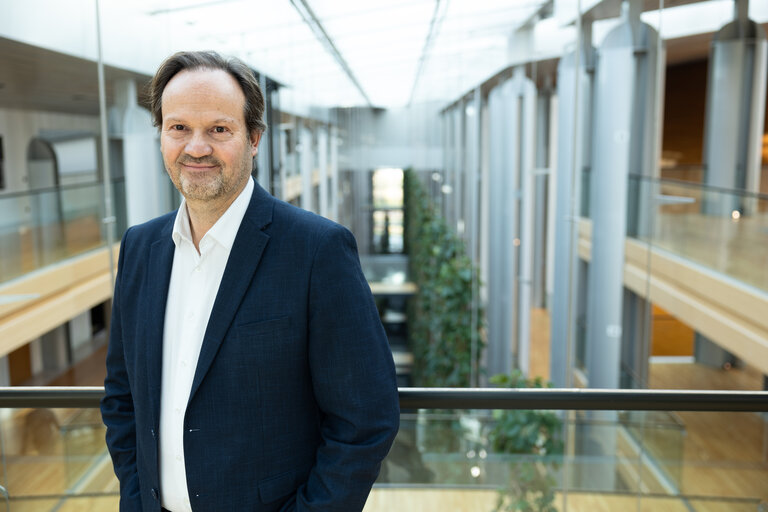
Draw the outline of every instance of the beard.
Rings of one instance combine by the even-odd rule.
[[[223,162],[216,158],[211,156],[196,158],[185,155],[181,155],[178,159],[168,170],[174,184],[184,197],[190,200],[202,201],[219,199],[232,194],[241,188],[243,182],[250,174],[249,168],[252,162],[250,155],[245,155],[237,169],[232,169],[228,172]],[[215,167],[204,172],[194,174],[182,172],[183,164],[192,164],[205,165]]]

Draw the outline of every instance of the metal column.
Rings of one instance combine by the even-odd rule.
[[[766,93],[766,35],[762,27],[748,18],[748,0],[735,0],[734,20],[722,28],[714,36],[710,56],[704,155],[705,182],[708,186],[759,192],[760,180],[760,165]],[[707,214],[730,217],[737,210],[741,215],[754,213],[754,205],[743,197],[721,193],[714,194],[705,201],[704,210]]]
[[[634,186],[630,195],[630,180],[640,184],[639,177],[655,175],[657,138],[654,133],[657,88],[656,55],[657,34],[651,27],[640,22],[637,2],[625,2],[624,22],[609,33],[598,51],[598,64],[595,82],[594,138],[592,144],[593,164],[590,199],[592,227],[591,258],[587,312],[587,369],[590,388],[618,388],[621,343],[632,341],[633,333],[623,330],[624,266],[624,245],[628,230],[642,231],[645,217],[639,207],[649,205],[650,197],[637,198],[637,194],[645,195],[645,187]],[[628,210],[634,201],[636,207]]]
[[[516,355],[515,366],[527,375],[529,365],[530,317],[533,245],[533,176],[536,86],[525,75],[524,66],[514,70],[514,77],[491,91],[488,107],[491,137],[489,149],[491,190],[489,197],[489,251],[488,320],[489,348],[488,359],[489,375],[496,373],[508,373],[512,367],[512,346]]]
[[[479,287],[477,271],[479,259],[480,214],[479,207],[479,186],[482,148],[481,147],[481,127],[482,93],[478,86],[474,92],[467,108],[467,170],[466,177],[467,208],[465,219],[467,250],[473,269],[471,288],[472,299],[471,304],[472,309],[471,322],[471,366],[470,385],[478,386],[479,375],[477,370],[479,366],[477,345],[479,341],[477,337],[479,320],[478,312],[480,301],[478,294]]]
[[[512,352],[511,348],[513,303],[515,288],[515,281],[511,266],[507,263],[513,251],[512,236],[509,227],[514,225],[513,220],[512,198],[508,196],[511,178],[507,171],[508,165],[505,149],[508,145],[508,125],[506,121],[507,103],[511,102],[512,92],[508,82],[491,89],[488,98],[489,147],[488,235],[488,292],[487,313],[488,331],[487,364],[489,376],[501,373],[508,374],[512,368]]]
[[[545,86],[539,93],[536,103],[535,169],[534,178],[534,213],[533,217],[534,225],[533,235],[534,239],[532,281],[532,305],[536,308],[545,308],[547,299],[546,292],[547,239],[548,211],[548,183],[551,178],[549,160],[550,150],[550,112],[552,101],[551,90]]]
[[[536,89],[535,84],[526,77],[524,66],[516,68],[511,83],[516,99],[512,114],[512,140],[517,150],[511,171],[518,176],[518,193],[520,198],[519,211],[520,225],[518,238],[513,242],[518,248],[519,267],[518,282],[517,341],[517,365],[524,375],[528,375],[530,360],[530,330],[533,272],[534,236],[534,178]]]
[[[590,165],[589,150],[592,107],[592,73],[594,62],[594,50],[591,44],[591,25],[582,30],[579,49],[563,56],[559,62],[557,92],[559,112],[558,117],[556,192],[555,239],[553,248],[554,254],[554,283],[550,313],[550,380],[558,387],[572,386],[569,377],[568,365],[574,365],[573,348],[576,337],[576,311],[578,283],[577,218],[580,212],[579,201],[581,194],[581,170]]]
[[[761,26],[748,18],[748,0],[734,0],[734,20],[720,29],[714,36],[710,55],[704,149],[704,182],[712,188],[760,192],[760,166],[766,94],[766,35]],[[717,190],[704,196],[702,207],[705,214],[722,217],[737,218],[756,213],[756,200],[745,195]],[[735,356],[697,332],[695,340],[696,361],[717,367],[732,365],[736,362]],[[726,238],[731,235],[724,229],[722,236]]]
[[[589,388],[618,388],[621,383],[622,344],[646,343],[647,330],[638,331],[632,323],[626,324],[625,319],[643,317],[648,304],[637,296],[625,302],[624,273],[626,236],[647,233],[650,202],[647,178],[656,175],[658,138],[656,134],[659,80],[657,76],[658,36],[654,29],[640,21],[641,2],[624,1],[622,22],[607,35],[598,50],[595,83],[595,99],[590,198],[592,229],[590,270],[588,277],[586,366]],[[583,430],[579,440],[585,455],[600,458],[605,461],[592,470],[579,476],[585,488],[599,490],[613,489],[616,476],[615,458],[617,438],[616,411],[600,411],[589,414],[590,422]]]

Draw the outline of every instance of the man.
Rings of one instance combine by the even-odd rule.
[[[353,237],[344,227],[274,199],[251,179],[252,164],[263,130],[264,99],[250,70],[242,62],[209,52],[182,52],[164,61],[152,82],[150,94],[153,119],[161,134],[161,149],[168,175],[184,197],[180,210],[127,230],[120,247],[102,412],[107,429],[107,442],[120,483],[121,511],[360,511],[397,430],[399,411],[392,357],[371,294],[360,268]]]

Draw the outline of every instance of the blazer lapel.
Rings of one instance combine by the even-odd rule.
[[[162,344],[164,333],[164,323],[167,299],[175,247],[171,235],[173,223],[173,217],[167,227],[163,228],[160,238],[151,245],[149,259],[149,267],[147,271],[148,292],[145,296],[146,304],[146,334],[142,340],[147,363],[147,384],[151,410],[154,414],[155,425],[159,420],[159,414],[161,387],[162,355]]]
[[[274,199],[256,183],[250,203],[234,241],[211,313],[203,341],[190,394],[191,400],[210,367],[246,293],[249,287],[264,250],[269,240],[269,236],[261,230],[271,222]]]

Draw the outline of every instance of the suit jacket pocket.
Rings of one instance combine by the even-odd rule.
[[[251,321],[236,325],[237,336],[241,338],[250,338],[268,335],[275,335],[285,331],[289,327],[290,316],[284,316],[282,317],[274,318],[263,320]]]

